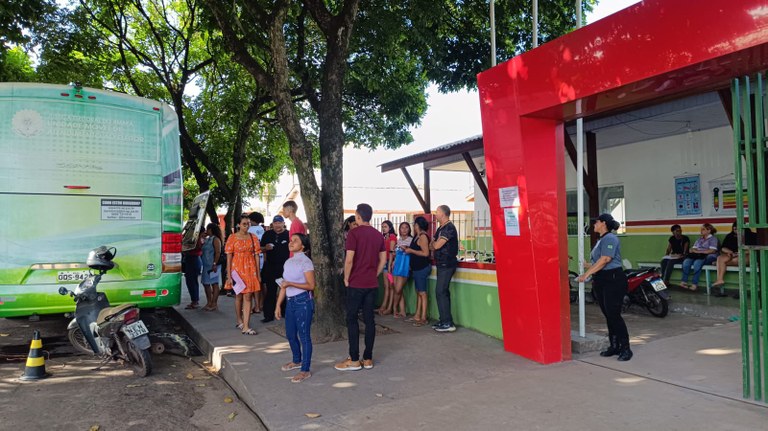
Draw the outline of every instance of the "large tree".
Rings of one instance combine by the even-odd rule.
[[[277,108],[276,117],[288,140],[290,154],[298,174],[314,247],[313,259],[318,270],[317,325],[321,338],[338,339],[343,324],[342,287],[338,279],[344,248],[338,228],[343,217],[342,196],[342,148],[347,143],[362,146],[399,146],[412,140],[406,128],[418,123],[425,110],[425,90],[430,78],[446,90],[474,86],[474,75],[489,66],[487,6],[486,1],[410,0],[395,2],[383,0],[302,0],[236,0],[225,2],[205,0],[233,58],[251,74],[260,87],[268,91]],[[530,26],[526,2],[498,2],[504,15],[499,21],[502,55],[518,52],[531,44],[524,36]],[[574,2],[561,0],[549,3],[542,16],[544,40],[571,30],[575,21]],[[303,97],[297,102],[295,96],[298,89]],[[315,168],[319,168],[321,182],[315,175]]]

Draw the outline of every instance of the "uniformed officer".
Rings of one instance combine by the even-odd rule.
[[[623,270],[619,239],[613,232],[619,228],[620,224],[609,213],[604,213],[593,221],[593,230],[601,236],[591,252],[591,263],[585,263],[586,271],[578,280],[583,282],[592,276],[594,292],[601,310],[605,317],[607,322],[610,344],[607,350],[600,352],[601,356],[607,357],[618,355],[618,361],[627,361],[631,359],[633,354],[630,348],[628,331],[625,323],[621,315],[623,301],[628,289],[627,278]]]

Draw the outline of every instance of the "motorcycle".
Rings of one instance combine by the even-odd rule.
[[[624,299],[622,311],[626,311],[631,305],[636,304],[644,307],[654,316],[661,318],[665,317],[668,313],[669,305],[669,296],[666,291],[667,287],[662,278],[659,268],[644,268],[637,270],[626,270],[628,281],[628,292]]]
[[[72,292],[63,286],[58,289],[59,294],[72,296],[76,304],[74,318],[68,326],[68,338],[76,349],[99,356],[103,360],[98,369],[111,360],[122,361],[130,365],[138,376],[145,377],[151,373],[152,363],[149,350],[151,346],[148,329],[139,316],[139,308],[133,304],[125,304],[112,308],[105,294],[96,289],[103,275],[115,267],[113,260],[117,252],[116,248],[102,246],[90,251],[87,260],[87,266],[98,273],[91,272]]]
[[[633,304],[639,305],[644,307],[654,316],[661,318],[665,317],[668,313],[669,305],[669,296],[666,291],[667,287],[662,278],[658,268],[645,268],[637,270],[626,270],[628,281],[628,292],[623,301],[622,312],[626,312]],[[578,301],[578,274],[569,270],[570,303],[574,303]],[[586,293],[586,303],[597,302],[594,290],[589,289]]]

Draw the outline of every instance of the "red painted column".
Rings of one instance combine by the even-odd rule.
[[[562,288],[564,282],[567,286],[567,269],[564,273],[560,268],[567,268],[567,229],[565,199],[565,160],[562,124],[554,120],[517,117],[514,109],[489,109],[490,100],[505,100],[500,94],[492,94],[481,85],[481,100],[486,100],[482,107],[486,165],[492,214],[492,226],[497,259],[497,272],[505,350],[542,363],[552,363],[570,359],[570,311],[567,289]],[[508,236],[500,200],[499,188],[518,187],[520,199],[518,210],[520,236]]]

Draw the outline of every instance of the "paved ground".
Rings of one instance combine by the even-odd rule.
[[[704,328],[717,326],[727,322],[729,320],[722,318],[704,317],[676,312],[670,312],[665,318],[658,318],[651,315],[645,310],[633,306],[629,311],[622,314],[629,329],[633,345],[639,345],[666,338],[684,334]],[[604,318],[596,304],[585,304],[586,314],[586,332],[607,336],[607,329]],[[571,326],[573,330],[578,330],[578,304],[571,304]],[[738,314],[738,309],[729,309],[727,315]],[[685,303],[684,307],[690,308],[696,304],[690,303]],[[729,298],[726,298],[733,302],[737,302]]]
[[[260,335],[245,337],[233,328],[232,299],[222,298],[218,314],[178,309],[212,357],[214,365],[271,430],[322,429],[424,429],[479,430],[504,429],[547,430],[578,429],[605,430],[689,429],[764,430],[768,407],[741,400],[738,352],[738,324],[710,320],[690,321],[682,316],[658,319],[638,314],[628,316],[631,330],[647,342],[635,344],[635,359],[626,364],[592,354],[567,363],[543,366],[503,351],[500,341],[463,328],[452,334],[438,334],[427,328],[416,328],[387,316],[376,321],[400,332],[376,338],[375,369],[344,373],[333,370],[332,364],[346,356],[345,341],[314,346],[313,377],[299,385],[289,383],[290,373],[281,373],[279,366],[291,359],[286,341],[256,322]],[[672,328],[671,333],[656,329]],[[321,415],[311,419],[307,414]]]
[[[96,426],[99,431],[110,430],[259,430],[264,428],[260,421],[238,398],[225,382],[189,359],[169,354],[153,355],[154,373],[146,378],[135,377],[130,370],[117,365],[109,365],[98,371],[92,371],[100,362],[88,356],[78,356],[65,338],[66,320],[60,319],[37,322],[0,319],[0,430],[89,430]],[[43,349],[49,355],[46,360],[46,369],[51,375],[48,379],[31,382],[22,382],[17,379],[22,373],[32,334],[35,329],[40,330],[43,340]]]

